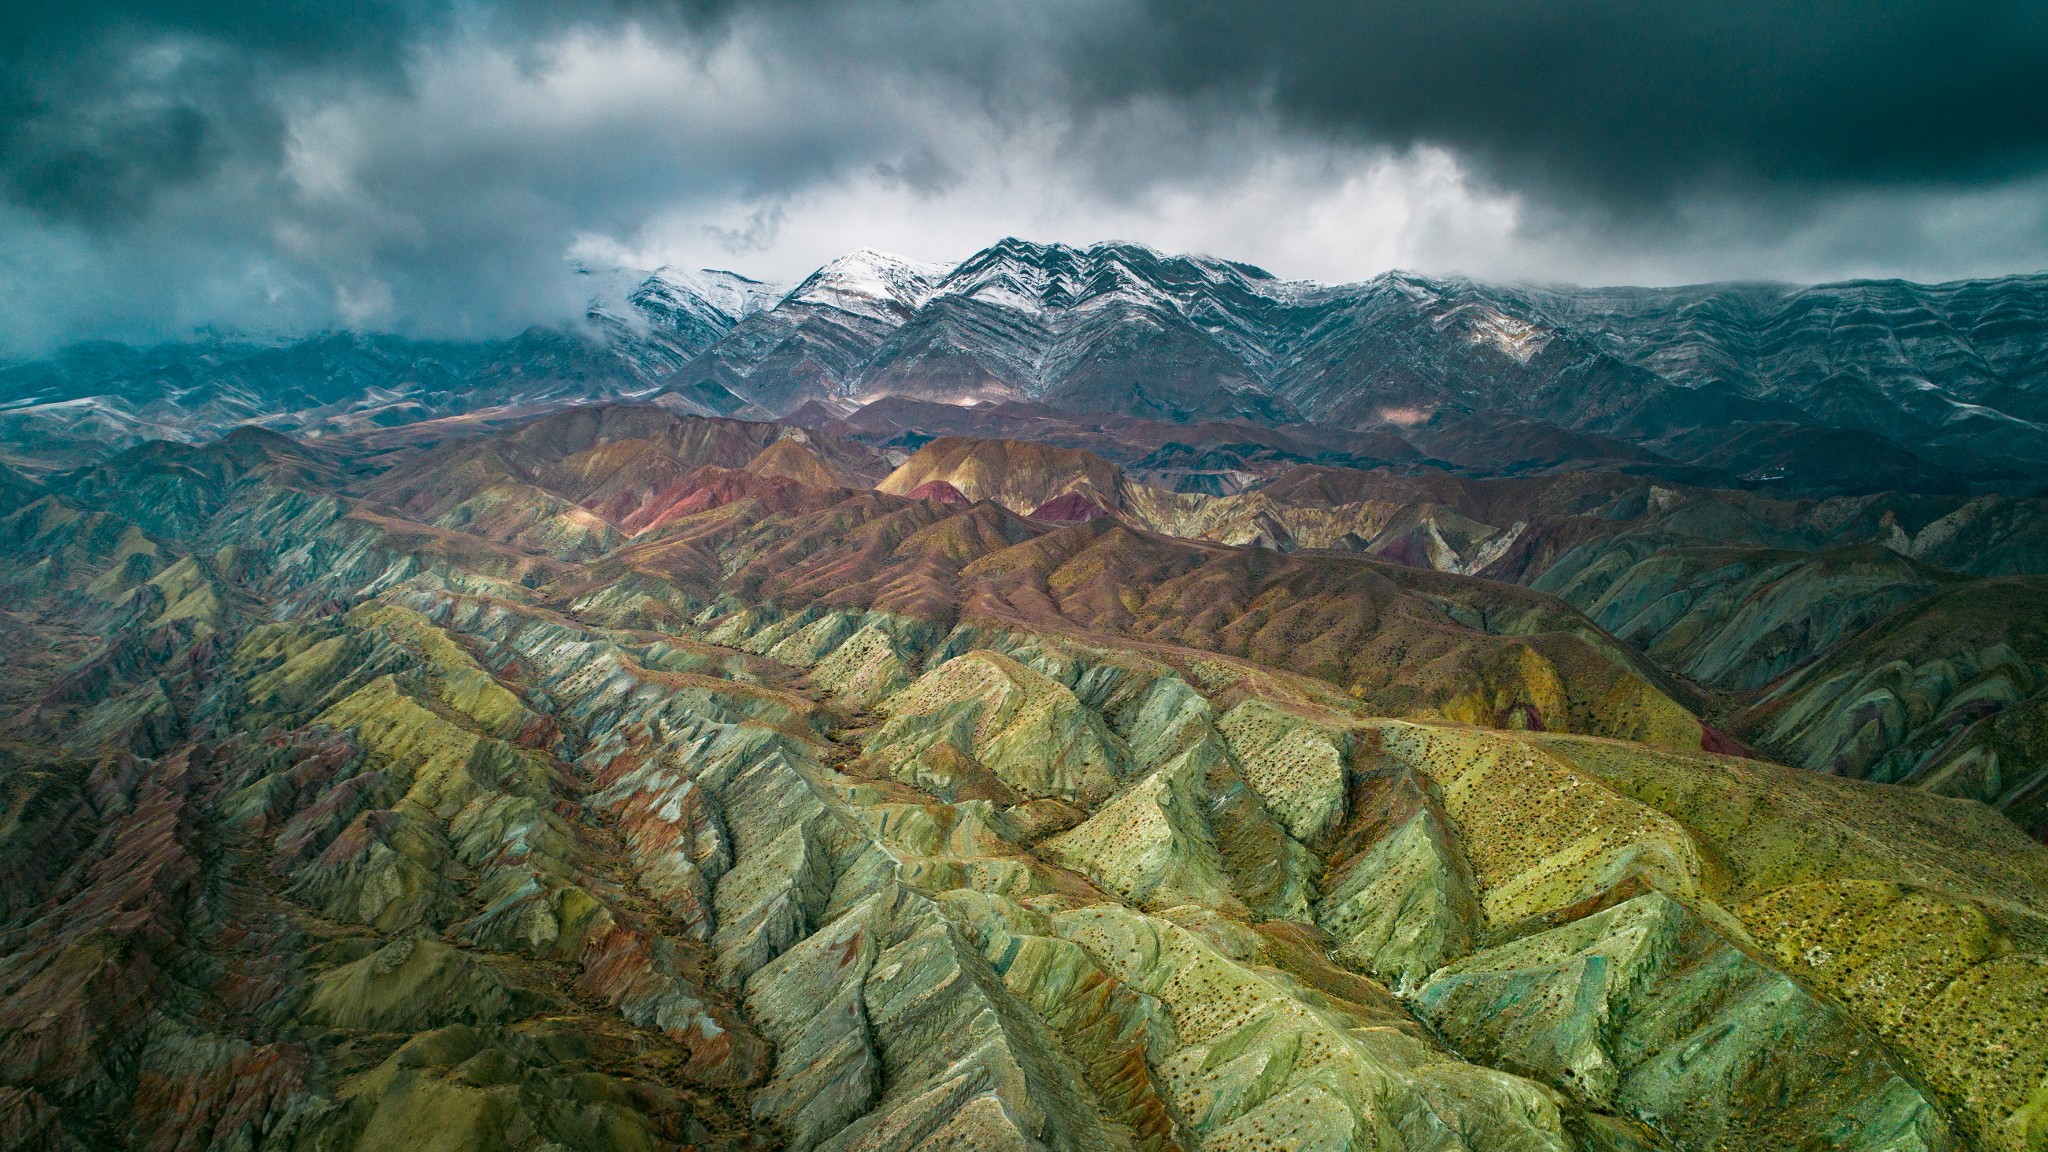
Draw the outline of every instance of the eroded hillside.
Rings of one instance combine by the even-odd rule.
[[[1297,555],[1364,555],[1410,569],[1481,577],[1554,595],[1582,612],[1640,660],[1701,692],[1688,700],[1730,735],[1804,768],[1898,782],[1994,804],[2038,838],[2048,837],[2048,765],[2035,730],[2048,680],[2048,645],[2034,624],[2048,557],[2041,544],[2048,503],[2036,498],[1897,494],[1793,500],[1661,482],[1640,474],[1599,470],[1476,480],[1435,472],[1297,465],[1232,496],[1167,491],[1144,483],[1089,452],[947,436],[925,445],[882,484],[891,491],[956,489],[1044,520],[1093,518],[1090,510],[1163,534]]]
[[[873,489],[887,464],[852,440],[626,408],[570,412],[481,439],[313,447],[250,433],[204,448],[153,448],[15,497],[0,527],[0,596],[11,653],[0,866],[0,1134],[22,1148],[488,1148],[1705,1150],[1731,1148],[2040,1149],[2048,1132],[2048,852],[1985,803],[1726,756],[1703,689],[1641,650],[1594,603],[1324,545],[1287,552],[1155,531],[1137,488],[1106,472],[1091,489],[1109,516],[1026,516],[1073,489],[1029,476],[936,469]],[[1572,515],[1618,528],[1555,538],[1625,556],[1627,530],[1671,525],[1683,502],[1625,522],[1589,514],[1634,490],[1575,496]],[[1880,617],[1889,584],[1955,580],[1937,567],[1848,556]],[[1744,603],[1788,604],[1762,569],[1729,579]],[[1926,640],[1899,632],[1883,659],[1927,662]],[[1485,527],[1501,514],[1467,501],[1457,515]],[[1692,659],[1724,650],[1697,627]]]

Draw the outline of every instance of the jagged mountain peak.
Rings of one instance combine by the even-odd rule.
[[[2048,460],[2048,275],[2024,275],[1934,285],[1875,279],[1816,285],[1733,283],[1644,288],[1495,283],[1398,269],[1344,285],[1287,280],[1247,264],[1125,241],[1072,244],[1006,237],[954,263],[930,263],[865,248],[831,260],[789,291],[725,270],[586,268],[588,323],[485,342],[435,341],[349,331],[273,339],[213,334],[156,348],[82,346],[0,370],[0,435],[25,444],[41,468],[91,459],[98,441],[191,437],[257,418],[331,431],[420,419],[479,404],[537,403],[662,393],[687,410],[754,416],[788,412],[808,401],[906,395],[957,401],[1003,398],[1167,420],[1226,418],[1369,425],[1387,413],[1500,410],[1695,458],[1703,428],[1778,425],[1871,432],[1933,459],[1958,448],[2001,469]]]
[[[815,304],[880,319],[901,319],[924,305],[953,266],[948,264],[924,262],[864,247],[830,261],[800,283],[783,298],[783,303]]]
[[[1391,269],[1352,285],[1337,286],[1337,290],[1373,290],[1396,293],[1418,299],[1433,299],[1487,292],[1494,287],[1462,275],[1431,275],[1404,269]]]
[[[642,390],[663,380],[691,358],[720,339],[742,319],[776,304],[782,289],[727,270],[661,267],[651,271],[624,267],[603,269],[575,268],[589,283],[585,321],[600,345],[617,358],[631,380],[630,389]]]
[[[786,288],[729,271],[716,269],[687,269],[666,265],[650,270],[627,267],[600,269],[577,267],[576,272],[588,282],[587,316],[602,323],[604,317],[634,327],[674,328],[678,316],[692,317],[722,329],[752,313],[776,304]]]
[[[691,270],[665,265],[650,272],[628,298],[635,303],[678,300],[692,298],[709,303],[734,321],[775,304],[787,290],[787,285],[765,282],[728,270],[706,268]]]
[[[1195,280],[1284,283],[1263,268],[1200,254],[1171,254],[1142,243],[1114,240],[1084,245],[1033,242],[1010,236],[963,260],[948,278],[947,290],[951,291],[1003,271],[1029,270],[1046,277],[1110,277],[1128,280],[1179,282]]]
[[[1083,245],[1033,242],[1010,236],[978,252],[957,264],[934,298],[964,298],[1017,311],[1040,314],[1091,309],[1122,302],[1192,317],[1202,313],[1225,313],[1299,299],[1320,285],[1278,279],[1264,269],[1203,255],[1169,254],[1146,245],[1119,240]]]

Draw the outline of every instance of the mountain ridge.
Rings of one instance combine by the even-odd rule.
[[[1272,427],[1327,426],[1355,436],[1474,416],[1542,421],[1677,461],[1770,482],[1786,458],[1811,457],[1924,459],[1932,470],[1896,472],[1887,484],[1953,484],[1936,473],[1981,473],[1980,484],[2011,485],[2048,458],[2048,273],[1921,285],[1897,279],[1813,285],[1732,282],[1664,288],[1510,285],[1392,270],[1348,285],[1285,280],[1248,264],[1118,242],[1079,246],[1006,238],[954,264],[920,262],[864,249],[836,259],[786,290],[730,272],[595,273],[587,317],[573,329],[534,328],[503,341],[433,341],[348,332],[267,341],[220,337],[150,346],[80,345],[0,371],[0,442],[13,466],[45,472],[151,437],[198,440],[251,420],[314,436],[492,410],[521,412],[598,399],[647,398],[696,414],[776,419],[814,402],[841,410],[893,396],[956,404],[1039,403],[1082,415],[1190,423],[1239,420]],[[1823,432],[1879,437],[1866,449],[1833,444]]]
[[[201,1147],[383,1152],[409,1148],[1171,1151],[1369,1145],[1393,1152],[1696,1152],[1732,1148],[2033,1152],[2048,1133],[2048,847],[2048,629],[2044,501],[1891,496],[1787,500],[1591,470],[1498,479],[1307,465],[1225,498],[1147,488],[1081,448],[956,436],[896,464],[852,418],[805,428],[634,404],[575,405],[496,427],[442,420],[306,440],[252,427],[200,446],[155,441],[39,484],[0,486],[0,709],[0,1133],[34,1152]],[[1006,419],[1138,453],[1181,425],[1017,405]],[[1307,433],[1224,424],[1294,448]],[[1976,582],[1970,560],[2023,572]]]

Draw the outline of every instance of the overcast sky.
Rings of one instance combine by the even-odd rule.
[[[1601,283],[1890,276],[1931,279],[2048,270],[2048,4],[1923,0],[1735,0],[1711,4],[1618,0],[1243,3],[1124,0],[685,0],[679,2],[70,0],[0,6],[0,354],[24,356],[73,339],[178,336],[200,327],[275,333],[347,326],[435,335],[494,335],[575,315],[582,301],[569,264],[717,266],[787,281],[856,246],[951,261],[1005,235],[1080,243],[1115,238],[1251,261],[1282,275],[1347,282],[1395,267],[1494,278]]]

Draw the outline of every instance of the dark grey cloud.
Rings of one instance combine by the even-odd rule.
[[[272,86],[281,75],[321,68],[388,73],[415,15],[398,4],[350,4],[230,2],[87,3],[11,4],[0,9],[0,187],[11,200],[45,218],[104,229],[129,223],[147,213],[160,189],[192,184],[214,174],[232,153],[275,159],[282,131]]]
[[[470,5],[453,0],[162,0],[87,0],[83,3],[0,5],[0,188],[16,202],[46,217],[102,228],[129,223],[147,211],[158,191],[204,180],[232,156],[275,163],[285,143],[280,97],[285,88],[308,83],[402,85],[404,53],[445,34],[464,17],[495,28],[511,40],[538,41],[579,24],[633,19],[675,29],[702,29],[722,19],[732,8],[706,0],[526,0]]]
[[[2048,6],[2033,0],[1734,0],[1701,4],[1636,0],[1304,0],[1252,5],[1223,0],[1149,0],[1133,37],[1089,53],[1088,74],[1101,92],[1266,93],[1287,115],[1326,130],[1391,143],[1441,145],[1477,159],[1505,183],[1548,185],[1626,201],[1659,200],[1716,184],[1787,188],[1900,182],[1974,184],[2037,172],[2048,158]]]
[[[1708,276],[1950,275],[2048,266],[2048,4],[1895,1],[1698,5],[1592,0],[1236,4],[1155,0],[291,0],[93,0],[0,7],[0,299],[0,356],[82,337],[150,338],[200,326],[267,331],[354,324],[466,337],[570,318],[581,305],[565,258],[708,262],[791,279],[836,252],[871,244],[946,259],[1010,232],[1078,241],[1118,236],[1271,263],[1281,273],[1363,277],[1392,264],[1490,275],[1667,281]]]

